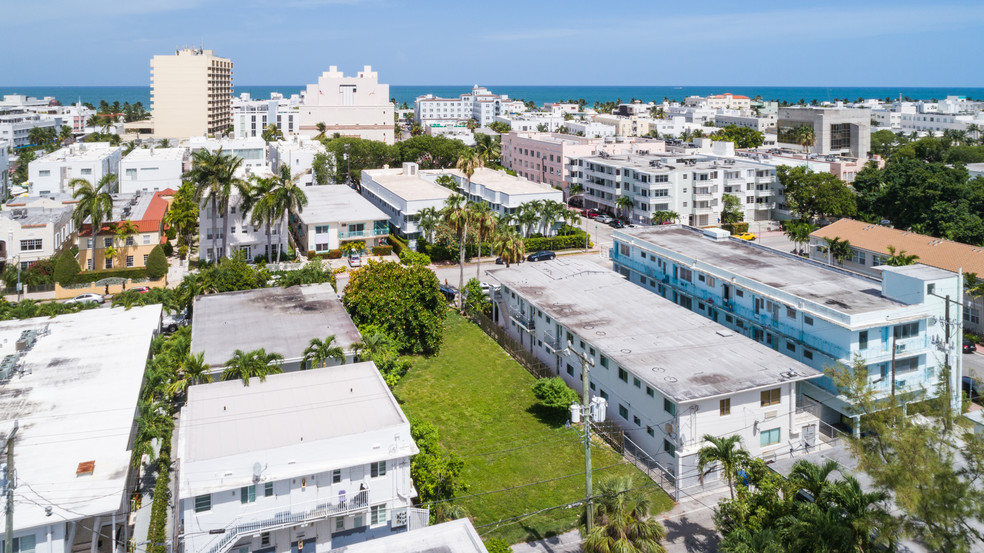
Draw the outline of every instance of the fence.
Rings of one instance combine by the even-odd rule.
[[[537,358],[517,341],[507,334],[506,330],[500,327],[487,317],[481,314],[473,314],[472,318],[481,329],[493,339],[512,357],[532,375],[537,378],[548,378],[556,375],[552,369]]]

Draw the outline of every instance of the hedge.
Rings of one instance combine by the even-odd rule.
[[[395,254],[399,255],[402,251],[408,247],[407,243],[400,239],[396,235],[390,234],[387,239],[387,243],[391,245]]]
[[[342,251],[343,250],[339,249],[328,250],[326,257],[329,259],[340,259],[342,256]]]
[[[530,252],[548,250],[583,249],[585,246],[585,234],[575,235],[548,237],[533,237],[524,239],[525,251]],[[589,239],[588,244],[589,249],[593,245]]]
[[[372,255],[382,256],[389,255],[393,252],[394,248],[392,246],[384,245],[374,246],[372,249]]]
[[[158,475],[154,488],[148,536],[149,546],[147,550],[150,553],[166,553],[167,549],[166,543],[167,539],[166,526],[168,517],[170,468],[170,437],[162,441],[161,448],[157,461]]]
[[[147,276],[155,280],[165,276],[168,271],[168,264],[164,250],[159,244],[151,250],[146,263]]]
[[[729,231],[731,235],[736,235],[748,231],[749,227],[749,222],[740,222],[738,223],[726,223],[721,225],[721,227]]]

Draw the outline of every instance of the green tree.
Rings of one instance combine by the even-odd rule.
[[[532,390],[536,398],[546,407],[558,411],[566,411],[570,409],[572,403],[577,403],[579,399],[577,392],[572,389],[559,377],[540,378],[534,382]]]
[[[903,266],[915,264],[918,262],[919,256],[906,254],[906,250],[897,250],[894,246],[890,245],[886,248],[889,254],[886,264],[890,266]]]
[[[657,225],[674,222],[680,218],[680,215],[676,212],[663,210],[653,211],[651,218],[651,222],[653,225]]]
[[[626,195],[620,195],[615,201],[616,213],[625,216],[625,214],[631,212],[632,207],[633,203],[630,197]]]
[[[476,133],[475,138],[476,142],[475,151],[481,158],[485,164],[499,166],[501,162],[501,135],[493,136],[481,133]]]
[[[827,245],[826,247],[826,251],[828,255],[828,262],[835,261],[840,264],[845,260],[851,257],[852,253],[850,242],[847,240],[843,240],[838,237],[824,239]]]
[[[444,451],[440,446],[438,429],[431,424],[410,416],[411,437],[421,452],[411,458],[411,476],[418,493],[418,500],[422,505],[437,502],[445,503],[450,502],[456,494],[467,489],[463,479],[464,462],[452,453]]]
[[[328,362],[333,360],[343,365],[345,364],[345,353],[341,346],[335,345],[336,335],[331,335],[324,339],[313,338],[303,353],[303,366],[307,368],[312,368],[316,366],[326,367]]]
[[[424,238],[429,242],[433,242],[433,234],[441,220],[441,214],[433,207],[427,207],[420,210],[418,217],[417,226],[420,231],[424,233]]]
[[[281,366],[284,357],[277,353],[267,353],[264,348],[246,352],[237,348],[232,357],[226,362],[221,377],[223,381],[241,379],[245,387],[249,385],[250,379],[256,377],[263,383],[268,375],[283,373]]]
[[[814,145],[816,141],[816,136],[814,128],[810,125],[801,125],[795,129],[794,134],[797,144],[803,146],[804,152],[808,152],[810,147]]]
[[[491,314],[492,304],[488,297],[485,293],[478,278],[472,278],[467,283],[463,292],[464,312],[468,314],[482,314],[488,316]]]
[[[731,194],[725,193],[722,198],[723,208],[721,215],[721,220],[724,225],[733,225],[736,223],[742,222],[744,218],[744,213],[739,198]]]
[[[329,181],[335,182],[336,180],[334,160],[325,153],[320,152],[313,157],[312,166],[313,180],[316,185],[327,185]]]
[[[459,285],[458,289],[459,301],[459,308],[464,309],[461,300],[461,290],[464,285],[464,268],[466,241],[468,230],[468,226],[472,216],[472,211],[464,196],[460,194],[452,194],[446,200],[442,211],[443,221],[454,233],[457,239],[459,250]]]
[[[19,153],[16,167],[12,177],[12,183],[20,185],[27,181],[29,177],[29,164],[37,158],[35,152],[31,150],[24,150]]]
[[[471,214],[471,221],[474,231],[475,238],[478,246],[476,261],[476,279],[481,279],[481,262],[483,238],[487,238],[494,234],[497,227],[497,219],[487,204],[483,202],[474,205]]]
[[[800,245],[808,242],[811,234],[819,228],[806,220],[795,220],[784,223],[784,232],[789,239],[800,249],[802,249]]]
[[[503,229],[497,236],[493,244],[493,253],[502,258],[508,268],[513,263],[517,263],[521,262],[525,255],[525,248],[523,240],[516,232],[511,229]]]
[[[318,132],[314,137],[315,140],[322,141],[326,139],[327,126],[325,122],[317,122],[316,125],[316,129]]]
[[[583,194],[584,190],[583,186],[577,183],[574,183],[569,185],[567,192],[568,193],[567,202],[569,206],[571,200],[575,197],[581,196]]]
[[[167,394],[172,397],[183,394],[190,385],[209,383],[213,382],[213,378],[210,373],[210,366],[204,362],[204,353],[201,352],[194,354],[188,351],[180,361],[180,366],[175,379],[167,386]]]
[[[803,166],[792,168],[780,165],[777,169],[778,180],[784,187],[787,207],[806,219],[822,219],[830,217],[853,217],[857,211],[856,197],[852,190],[840,179],[829,173],[813,173]]]
[[[89,220],[91,236],[91,261],[93,269],[95,269],[95,253],[98,234],[102,231],[103,223],[112,216],[113,201],[110,193],[113,185],[116,181],[116,176],[110,173],[103,176],[95,186],[86,179],[77,178],[70,181],[70,186],[73,190],[73,197],[77,202],[72,215],[75,226],[81,233],[85,221]]]
[[[269,143],[275,141],[283,140],[284,138],[283,132],[274,124],[269,124],[262,130],[261,136],[265,142]]]
[[[634,488],[632,476],[613,476],[602,480],[599,484],[594,505],[596,525],[585,537],[582,549],[585,553],[666,553],[662,543],[665,538],[665,529],[656,519],[650,517],[651,502],[648,497]]]
[[[734,498],[734,487],[733,482],[738,470],[748,464],[750,457],[748,452],[742,448],[741,439],[737,434],[721,438],[706,434],[702,439],[710,445],[702,447],[698,452],[698,468],[701,481],[720,465],[723,474],[728,482],[732,500]]]
[[[711,136],[713,139],[734,142],[735,148],[746,149],[750,149],[760,147],[764,142],[764,133],[749,128],[732,125],[728,125]]]
[[[181,238],[181,242],[190,246],[194,241],[199,229],[199,202],[195,199],[196,194],[194,184],[190,182],[183,182],[175,193],[174,200],[164,216],[164,223],[173,227]]]
[[[197,202],[210,204],[212,235],[211,244],[212,260],[217,261],[225,256],[229,221],[229,202],[234,190],[238,191],[241,197],[248,196],[249,186],[247,182],[234,175],[242,163],[242,159],[223,153],[221,148],[215,152],[203,148],[195,151],[192,155],[192,169],[182,177],[194,183]],[[224,222],[221,236],[217,229],[217,222],[220,215]],[[216,246],[220,236],[222,237],[221,250]]]
[[[165,276],[168,271],[168,263],[165,255],[162,246],[158,245],[153,248],[148,256],[147,265],[146,264],[148,278],[159,279]]]
[[[54,280],[62,286],[66,286],[72,283],[81,270],[81,268],[75,256],[69,251],[65,251],[59,256],[55,266],[54,275]]]

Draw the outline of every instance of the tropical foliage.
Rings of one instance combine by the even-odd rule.
[[[595,526],[586,534],[582,549],[586,553],[664,553],[665,549],[662,544],[666,533],[664,527],[655,519],[650,517],[652,506],[650,496],[634,486],[634,482],[632,476],[617,476],[607,478],[599,483],[593,505]]]
[[[225,363],[221,376],[221,380],[234,380],[241,379],[244,386],[249,386],[251,378],[258,378],[262,383],[269,375],[282,373],[283,356],[278,353],[268,353],[263,347],[247,352],[239,349],[235,350],[232,357]]]
[[[846,184],[834,175],[824,172],[811,172],[804,166],[792,168],[780,165],[777,169],[777,178],[784,188],[787,207],[804,219],[811,220],[853,216],[857,211],[856,195]]]

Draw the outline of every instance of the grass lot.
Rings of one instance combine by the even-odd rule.
[[[584,468],[583,445],[576,432],[563,427],[566,415],[552,416],[541,411],[531,389],[534,379],[477,326],[452,313],[448,319],[441,354],[430,358],[418,358],[412,370],[398,384],[395,393],[406,413],[430,422],[439,429],[441,445],[464,459],[463,477],[469,488],[463,496],[553,479],[549,482],[459,500],[473,518],[477,527],[549,507],[578,501],[584,497]],[[574,528],[581,511],[575,508],[554,510],[510,523],[477,529],[485,537],[500,537],[512,543],[542,538]],[[596,443],[591,451],[595,482],[614,474],[633,474],[636,485],[651,483],[646,476],[602,443]],[[672,500],[658,488],[653,488],[654,511],[658,512],[672,507]]]

